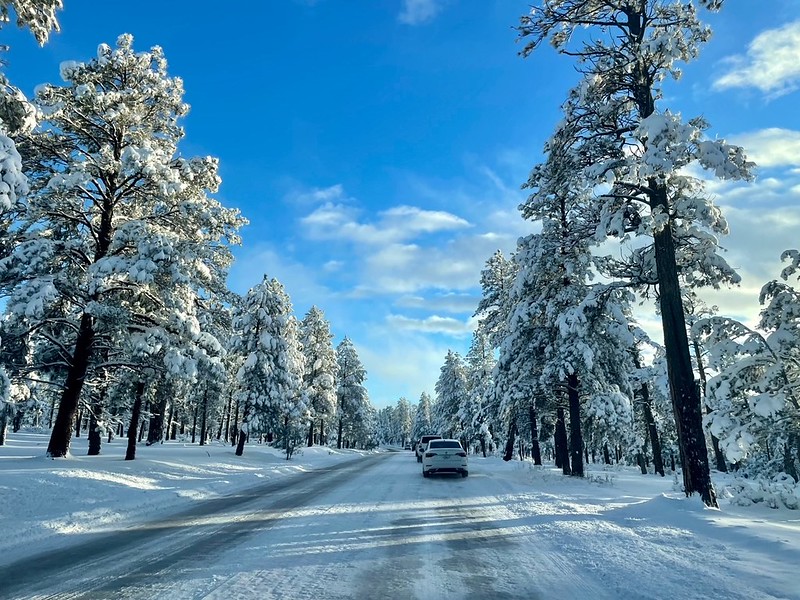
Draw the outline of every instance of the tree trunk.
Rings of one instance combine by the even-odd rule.
[[[100,391],[100,395],[93,403],[91,407],[88,435],[88,450],[87,455],[93,456],[100,455],[102,439],[99,422],[103,412],[106,394],[105,384]]]
[[[150,417],[148,429],[147,441],[147,445],[151,445],[162,441],[164,436],[165,416],[167,409],[167,405],[169,397],[169,389],[164,390],[160,390],[162,397]]]
[[[512,460],[515,441],[515,437],[517,432],[516,419],[514,418],[511,422],[509,426],[508,438],[506,442],[505,451],[503,457],[503,461],[508,461]]]
[[[47,450],[47,456],[55,458],[64,457],[68,454],[71,439],[72,427],[87,369],[94,337],[94,331],[91,315],[84,313],[81,318],[79,330],[72,357],[72,361],[67,373],[65,384],[61,396],[54,426],[52,431]]]
[[[243,413],[242,422],[241,426],[237,429],[237,435],[233,436],[236,440],[236,449],[235,454],[238,456],[242,456],[246,439],[247,437],[249,426],[249,419],[251,407],[249,401],[246,401]],[[238,421],[238,400],[236,409],[237,415],[237,423]]]
[[[162,439],[162,443],[170,438],[171,431],[173,427],[173,422],[175,410],[175,401],[173,398],[172,402],[169,402],[169,411],[168,416],[164,425],[164,429]]]
[[[791,476],[797,484],[800,480],[800,474],[798,470],[798,465],[800,462],[800,436],[794,435],[790,435],[788,440],[784,443],[783,464],[784,462],[783,468],[784,472]]]
[[[529,414],[531,434],[532,452],[533,461],[535,465],[542,465],[541,453],[538,430],[538,413],[532,401],[529,405]],[[486,455],[484,449],[484,457]]]
[[[644,382],[640,386],[639,393],[641,398],[645,420],[651,447],[655,472],[659,474],[663,477],[665,476],[663,459],[661,451],[660,438],[652,411],[652,406],[648,385]],[[637,369],[641,368],[640,358],[637,351],[634,351],[634,364]]]
[[[201,434],[199,443],[200,447],[205,445],[207,424],[207,413],[208,387],[206,386],[204,393],[202,405],[201,426]]]
[[[572,476],[584,477],[583,449],[583,442],[581,426],[581,418],[579,388],[580,382],[576,374],[570,374],[567,379],[568,394],[570,421],[570,437],[569,441],[570,445],[571,471]]]
[[[125,460],[135,460],[137,438],[137,428],[139,424],[140,417],[145,387],[145,383],[141,381],[136,384],[135,396],[127,438],[128,439]]]
[[[647,473],[646,462],[642,451],[638,451],[636,457],[637,463],[640,468],[641,474],[646,475]]]
[[[567,475],[571,474],[569,459],[569,451],[568,444],[565,421],[565,412],[563,407],[557,407],[557,416],[555,430],[554,434],[555,438],[555,456],[556,466],[562,468],[563,474]]]
[[[663,477],[665,475],[663,459],[661,452],[659,435],[653,415],[650,403],[649,392],[646,384],[642,384],[640,392],[642,394],[644,415],[648,431],[648,436],[650,443],[653,456],[654,470]]]
[[[658,287],[658,297],[661,316],[671,396],[682,460],[684,489],[686,496],[698,492],[706,506],[717,507],[716,494],[712,485],[702,421],[701,403],[695,384],[691,361],[677,266],[675,242],[673,238],[673,224],[670,220],[653,235]],[[641,62],[633,65],[631,90],[640,120],[646,119],[655,112],[652,77]],[[666,184],[653,177],[649,179],[648,198],[651,210],[668,216],[672,213]],[[627,14],[629,31],[636,35],[641,33],[642,23],[646,23],[645,2],[639,6],[631,4],[622,10]]]
[[[145,425],[149,422],[146,418],[142,418],[139,428],[138,442],[142,442],[144,438],[145,430]],[[151,408],[150,406],[150,402],[148,401],[144,411],[149,413]]]
[[[337,448],[340,449],[342,448],[343,420],[343,416],[340,415],[338,425],[337,444]]]
[[[232,446],[237,446],[239,437],[239,401],[237,397],[235,408],[235,415],[231,432],[231,442]],[[241,456],[241,453],[237,454]],[[242,449],[243,452],[243,446]]]
[[[224,412],[219,424],[219,429],[216,438],[219,441],[222,437],[223,429],[225,434],[224,441],[228,442],[228,436],[230,424],[230,420],[232,405],[232,400],[233,392],[231,391],[228,396],[228,400],[225,406]]]
[[[11,408],[9,404],[0,404],[0,446],[5,445],[6,435],[7,435],[8,419]]]
[[[199,405],[199,403],[195,403],[194,407],[193,416],[192,427],[191,442],[193,445],[196,441],[196,434],[197,420]]]
[[[687,496],[697,492],[707,506],[717,507],[716,494],[711,481],[705,438],[702,422],[701,405],[694,379],[690,356],[675,256],[675,248],[671,227],[666,227],[654,235],[656,260],[659,284],[659,297],[671,395],[682,460],[684,491]],[[652,179],[651,186],[656,188],[654,192],[653,207],[669,214],[666,187]]]
[[[310,423],[307,441],[307,446],[311,448],[314,444],[314,435],[315,427],[313,419],[312,419]]]
[[[48,419],[48,427],[50,430],[53,426],[53,419],[55,411],[56,399],[55,394],[52,394]]]

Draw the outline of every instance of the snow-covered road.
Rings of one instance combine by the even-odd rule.
[[[0,516],[0,527],[13,536],[0,539],[0,598],[198,598],[363,599],[466,598],[653,599],[706,597],[749,600],[783,598],[800,599],[800,526],[796,512],[727,506],[721,511],[712,511],[672,490],[670,479],[640,475],[628,468],[593,472],[587,480],[565,478],[551,468],[471,456],[470,478],[451,476],[424,479],[411,451],[359,455],[314,448],[294,460],[270,462],[272,449],[252,447],[237,464],[229,447],[211,446],[206,449],[179,445],[148,448],[134,464],[109,456],[50,461],[34,457],[20,444],[0,464],[0,487],[9,500]]]

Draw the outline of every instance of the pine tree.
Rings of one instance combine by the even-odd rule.
[[[783,473],[790,475],[795,483],[800,483],[800,369],[800,292],[789,283],[789,278],[800,272],[800,251],[790,250],[783,253],[782,258],[791,262],[782,272],[782,281],[772,280],[762,287],[759,298],[762,307],[757,328],[752,328],[734,319],[714,316],[699,320],[692,331],[700,337],[708,351],[709,363],[716,373],[708,381],[706,389],[711,410],[708,417],[711,433],[718,436],[721,450],[729,461],[745,467],[753,477],[769,480]]]
[[[13,137],[30,131],[35,125],[35,111],[20,90],[11,85],[4,74],[0,70],[0,260],[5,259],[19,241],[16,233],[11,232],[11,225],[21,209],[22,200],[28,192],[28,183],[22,167],[22,159],[16,147]],[[61,0],[6,0],[0,3],[0,27],[9,21],[9,7],[16,13],[18,27],[28,27],[41,46],[47,41],[51,31],[60,29],[55,12],[63,6]],[[0,445],[4,444],[8,421],[13,411],[10,392],[12,385],[4,366],[0,363]],[[5,288],[5,276],[0,266],[0,289]],[[6,51],[6,47],[1,47],[0,52]],[[0,58],[0,68],[4,64]]]
[[[167,334],[175,350],[198,334],[194,303],[200,289],[221,290],[232,257],[224,242],[238,242],[236,231],[243,221],[208,195],[218,188],[217,161],[211,157],[186,159],[179,155],[177,145],[184,134],[177,121],[187,112],[181,80],[168,76],[162,50],[157,47],[146,53],[134,53],[132,36],[122,35],[113,49],[102,43],[95,58],[86,63],[62,63],[64,86],[40,85],[34,103],[46,118],[42,126],[20,142],[29,172],[31,191],[18,223],[25,236],[4,263],[3,279],[14,287],[9,309],[17,316],[18,335],[41,335],[56,345],[69,364],[48,449],[49,456],[60,457],[68,453],[72,424],[89,367],[98,356],[100,338],[111,339],[114,329],[146,339],[154,326]],[[48,318],[58,303],[67,303],[68,324]]]
[[[315,421],[319,426],[317,438],[320,444],[327,444],[326,426],[333,420],[336,410],[336,384],[337,368],[336,353],[332,344],[333,335],[330,331],[330,326],[321,310],[314,305],[308,312],[301,323],[301,344],[305,360],[304,384],[312,416],[308,438],[308,447],[313,446],[315,437],[314,432]]]
[[[422,436],[432,432],[432,400],[430,396],[427,392],[422,392],[415,413],[414,423],[411,437],[414,441],[419,440]]]
[[[749,178],[749,166],[741,149],[721,141],[703,139],[706,123],[699,118],[683,123],[680,116],[659,108],[662,81],[680,74],[677,62],[693,59],[712,32],[698,21],[694,3],[642,0],[634,3],[593,0],[560,0],[535,6],[521,21],[520,36],[528,42],[521,53],[526,56],[548,39],[558,51],[576,57],[584,78],[564,105],[565,121],[575,134],[569,147],[589,188],[603,184],[609,188],[599,196],[596,212],[601,217],[598,234],[627,240],[631,235],[652,237],[652,246],[637,244],[628,259],[611,271],[611,276],[626,276],[642,287],[657,286],[670,378],[670,386],[681,449],[685,494],[699,493],[707,505],[716,506],[715,494],[710,478],[699,398],[695,385],[682,306],[679,267],[688,285],[717,284],[738,279],[718,253],[716,233],[725,233],[726,223],[712,203],[703,195],[700,183],[680,173],[681,168],[694,162],[723,178]],[[710,0],[702,4],[717,10],[722,3]],[[572,33],[590,27],[590,35]]]
[[[461,412],[462,404],[466,401],[467,391],[467,383],[465,366],[462,358],[456,351],[448,350],[445,361],[440,370],[440,375],[435,386],[436,398],[432,411],[433,429],[445,437],[452,438],[461,438],[464,434],[464,424],[461,420]]]
[[[234,345],[235,351],[244,357],[244,361],[237,375],[239,390],[237,394],[242,411],[236,454],[241,457],[249,434],[259,428],[278,434],[289,459],[298,441],[298,428],[308,414],[302,397],[303,357],[299,342],[297,322],[293,315],[290,299],[280,281],[265,277],[261,283],[250,289],[236,310],[233,323],[237,335]]]
[[[492,375],[496,362],[493,349],[486,334],[480,328],[474,333],[472,342],[466,358],[467,395],[463,404],[461,419],[466,425],[465,437],[470,444],[476,439],[480,445],[483,456],[487,456],[487,445],[491,446],[493,442],[493,430],[497,425],[495,416],[489,412],[487,402],[493,383]]]
[[[355,347],[349,338],[345,337],[336,348],[337,372],[337,413],[338,421],[337,448],[341,448],[349,441],[355,444],[366,443],[368,424],[371,417],[368,393],[364,385],[367,374],[359,358]]]

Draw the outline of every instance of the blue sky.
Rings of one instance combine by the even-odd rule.
[[[227,3],[175,0],[105,1],[65,0],[60,32],[42,49],[29,34],[6,25],[0,41],[8,45],[6,73],[28,96],[39,82],[57,82],[61,61],[90,59],[99,43],[113,43],[121,32],[133,33],[136,49],[163,46],[171,74],[183,78],[191,111],[185,122],[184,155],[209,154],[220,158],[223,185],[218,198],[250,219],[229,280],[232,289],[243,293],[266,273],[284,283],[300,318],[314,303],[324,310],[338,342],[345,334],[353,340],[366,367],[372,402],[381,407],[405,396],[413,402],[433,388],[448,347],[465,354],[469,345],[481,267],[494,250],[513,251],[517,237],[531,230],[515,209],[524,196],[520,188],[559,116],[559,105],[578,78],[570,61],[545,47],[523,61],[513,28],[530,3],[516,0],[275,0]],[[800,78],[800,12],[797,0],[765,0],[761,2],[728,2],[722,13],[704,15],[716,34],[677,84],[668,85],[664,106],[687,117],[703,115],[712,125],[710,133],[742,144],[760,165],[755,184],[709,183],[709,189],[728,216],[732,234],[722,241],[744,280],[739,288],[706,295],[724,314],[752,320],[756,314],[758,289],[780,272],[779,252],[798,245],[800,222],[800,118],[797,113]],[[639,315],[647,325],[657,323],[649,304]]]

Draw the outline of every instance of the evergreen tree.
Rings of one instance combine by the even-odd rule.
[[[397,402],[394,414],[396,431],[394,435],[395,439],[399,444],[404,445],[407,441],[411,439],[411,435],[414,419],[414,414],[413,407],[405,397],[401,397]]]
[[[535,6],[521,21],[520,36],[528,42],[521,53],[526,56],[548,39],[558,51],[576,57],[584,78],[564,105],[566,126],[574,133],[569,146],[588,189],[606,184],[595,209],[600,218],[598,234],[628,240],[632,235],[653,238],[650,247],[637,241],[628,261],[608,261],[610,275],[629,278],[645,289],[656,284],[669,366],[670,386],[681,449],[685,494],[699,493],[707,505],[717,506],[710,478],[699,399],[694,381],[681,299],[679,268],[690,286],[736,281],[738,277],[719,255],[716,234],[726,232],[726,222],[703,192],[699,182],[682,174],[682,168],[693,162],[723,178],[749,178],[749,166],[741,149],[721,141],[703,139],[706,124],[701,118],[684,123],[679,116],[658,107],[663,79],[681,74],[676,63],[693,59],[712,32],[697,19],[694,3],[647,0],[628,2],[593,0],[560,0]],[[702,4],[717,10],[722,3],[710,0]],[[589,27],[590,35],[572,34]]]
[[[463,438],[465,425],[461,420],[461,408],[467,397],[467,383],[465,366],[462,357],[456,352],[448,350],[445,361],[440,370],[440,374],[435,387],[436,399],[432,409],[432,418],[434,430],[438,432],[445,437],[452,438]]]
[[[264,277],[261,283],[250,289],[236,309],[233,325],[237,334],[233,347],[244,359],[237,375],[239,387],[237,398],[242,409],[236,454],[242,456],[249,433],[259,430],[265,430],[278,434],[289,459],[298,440],[297,429],[308,413],[301,396],[304,363],[298,339],[297,322],[293,315],[291,302],[280,281]]]
[[[422,436],[432,432],[432,400],[430,396],[427,392],[423,392],[417,405],[411,437],[413,441],[419,440]]]
[[[493,431],[497,425],[496,416],[489,412],[487,402],[489,392],[493,385],[492,375],[496,362],[491,344],[487,335],[480,328],[474,333],[471,345],[466,357],[467,395],[463,404],[461,419],[466,425],[465,437],[470,444],[476,439],[480,445],[483,456],[487,456],[487,446],[493,445]]]
[[[231,257],[224,241],[237,242],[236,230],[243,222],[236,211],[226,209],[208,195],[219,187],[216,158],[185,159],[179,155],[177,145],[184,134],[177,121],[187,112],[181,80],[167,76],[164,53],[157,47],[146,53],[134,53],[130,34],[119,37],[116,48],[100,44],[97,57],[86,63],[62,63],[63,86],[39,86],[34,103],[46,118],[41,127],[24,138],[20,146],[28,166],[31,191],[17,227],[25,234],[2,266],[2,280],[14,290],[9,305],[18,335],[42,336],[58,346],[68,366],[47,454],[56,458],[67,455],[73,423],[88,369],[98,355],[99,331],[109,338],[112,327],[146,335],[153,326],[167,332],[173,340],[189,340],[198,333],[194,304],[200,289],[222,289]],[[49,318],[58,303],[66,303],[69,322]]]
[[[715,373],[708,381],[706,389],[711,410],[707,418],[711,432],[719,438],[721,450],[728,460],[742,467],[754,477],[768,481],[782,473],[788,474],[796,483],[800,483],[800,293],[789,282],[789,278],[800,272],[800,251],[792,250],[783,253],[782,258],[791,262],[783,271],[781,281],[773,280],[763,286],[758,299],[762,307],[757,328],[751,328],[735,319],[714,316],[699,320],[693,331],[700,336],[708,351],[709,362]]]
[[[337,448],[342,448],[347,440],[356,443],[365,443],[368,425],[373,416],[370,412],[368,393],[364,385],[367,374],[359,358],[355,347],[350,339],[345,337],[336,348],[337,372],[337,411],[338,421]]]
[[[308,437],[308,447],[313,446],[315,437],[314,432],[315,421],[319,426],[317,438],[320,444],[327,444],[326,426],[330,424],[335,415],[337,402],[336,393],[336,376],[337,368],[336,352],[333,347],[329,323],[325,320],[324,313],[314,305],[308,312],[301,323],[301,344],[305,360],[304,384],[312,416]]]

